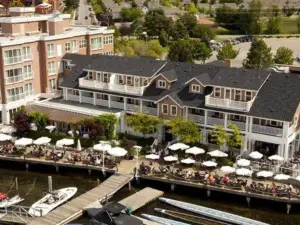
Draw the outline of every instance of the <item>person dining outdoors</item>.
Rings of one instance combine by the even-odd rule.
[[[229,183],[229,178],[226,174],[223,178],[223,182],[225,185]]]
[[[214,183],[215,179],[213,175],[211,174],[210,173],[208,180],[210,184]]]

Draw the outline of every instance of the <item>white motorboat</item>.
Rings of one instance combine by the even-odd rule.
[[[30,215],[35,217],[44,216],[57,207],[65,202],[71,198],[75,195],[77,191],[77,187],[70,187],[66,188],[60,189],[47,194],[41,199],[33,204],[30,209],[29,212]]]
[[[25,200],[18,195],[13,196],[15,197],[10,198],[5,194],[4,193],[0,193],[0,208],[4,208],[12,206],[17,204],[23,201]]]

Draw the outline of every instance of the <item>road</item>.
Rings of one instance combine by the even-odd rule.
[[[77,25],[89,25],[90,23],[90,19],[89,14],[92,12],[88,9],[92,7],[88,4],[87,0],[81,0],[79,1],[78,16],[78,20],[76,20],[73,22]],[[76,12],[75,14],[75,19],[76,17]],[[88,19],[85,19],[86,18]]]

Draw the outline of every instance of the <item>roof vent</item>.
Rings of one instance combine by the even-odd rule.
[[[141,69],[140,72],[143,72],[143,69]]]
[[[189,70],[185,69],[184,72],[187,72]]]
[[[235,79],[234,83],[238,83],[237,79],[236,81]]]

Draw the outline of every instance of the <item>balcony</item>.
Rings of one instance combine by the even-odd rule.
[[[188,119],[190,119],[198,123],[200,123],[204,124],[205,119],[204,116],[199,115],[195,114],[193,114],[189,113],[188,115]]]
[[[140,112],[140,105],[132,104],[127,103],[126,105],[126,109],[127,111]]]
[[[25,80],[24,79],[23,75],[18,75],[16,76],[6,77],[6,84],[12,84],[18,82]]]
[[[52,98],[60,98],[62,95],[62,91],[60,90],[49,90],[49,91],[45,93],[41,93],[40,96],[42,98],[47,98],[45,99]]]
[[[124,109],[124,103],[122,102],[111,101],[111,108]]]
[[[155,115],[157,115],[157,108],[152,107],[142,106],[142,112],[146,114]]]
[[[72,101],[79,102],[79,95],[75,95],[71,94],[68,93],[68,100]]]
[[[142,95],[144,91],[145,87],[146,86],[141,87],[137,87],[124,85],[110,83],[106,83],[95,80],[88,80],[84,78],[80,78],[79,81],[79,86],[85,88],[100,89],[105,90],[109,90],[115,92],[130,94],[137,95]]]
[[[4,64],[6,65],[18,63],[22,62],[22,57],[21,56],[18,56],[14,57],[4,58]]]
[[[25,99],[25,94],[23,93],[21,94],[9,96],[7,98],[7,102],[14,102],[20,100]]]
[[[252,132],[257,133],[266,134],[275,136],[279,136],[282,137],[283,133],[283,129],[281,128],[266,126],[261,125],[253,124],[252,128]]]
[[[246,128],[246,123],[244,122],[238,121],[228,120],[227,125],[228,123],[227,128],[230,123],[234,124],[241,130],[245,130]]]
[[[84,103],[94,104],[94,98],[92,97],[81,96],[81,102]]]
[[[97,99],[96,100],[96,105],[98,105],[108,107],[109,106],[108,101],[109,100]]]
[[[252,106],[253,100],[246,102],[232,100],[228,99],[224,99],[220,98],[211,97],[211,95],[207,95],[206,97],[205,95],[205,105],[208,106],[223,108],[248,112]]]
[[[207,117],[207,125],[214,125],[212,126],[216,125],[220,125],[224,126],[224,119],[217,118],[211,117]]]
[[[289,136],[296,132],[296,130],[297,126],[294,124],[292,125],[288,128],[288,136]]]

